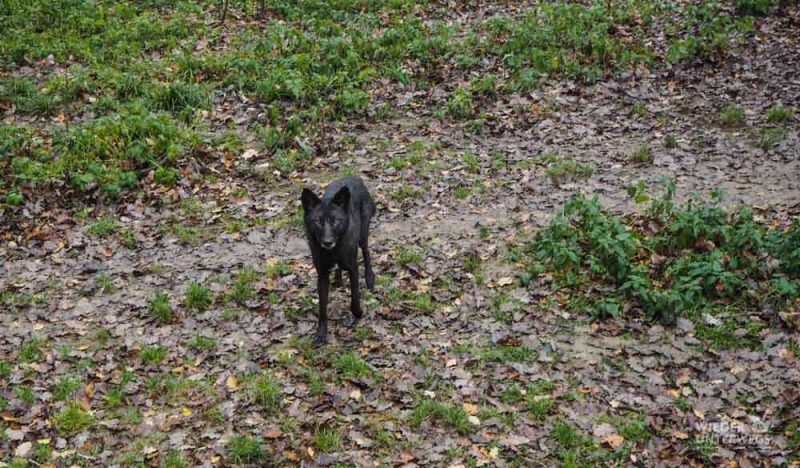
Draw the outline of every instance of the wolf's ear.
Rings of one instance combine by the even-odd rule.
[[[348,187],[344,186],[339,190],[333,198],[333,203],[340,206],[345,209],[348,207],[350,198],[350,192]]]
[[[314,209],[317,205],[321,203],[320,198],[310,190],[308,188],[304,188],[301,196],[301,200],[304,211],[308,212]]]

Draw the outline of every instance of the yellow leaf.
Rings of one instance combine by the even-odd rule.
[[[478,413],[479,409],[477,405],[469,403],[463,403],[463,408],[469,416],[470,415],[474,415]]]
[[[186,407],[183,407],[181,410],[182,414],[187,417],[192,415],[192,410]]]
[[[226,386],[229,391],[234,392],[238,390],[240,385],[238,380],[236,376],[232,375],[226,379]]]
[[[617,434],[611,434],[600,441],[608,445],[613,449],[618,449],[624,442],[624,437]]]

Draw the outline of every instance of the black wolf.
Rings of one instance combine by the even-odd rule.
[[[352,327],[362,317],[363,313],[360,303],[359,289],[358,248],[360,247],[364,258],[366,286],[371,290],[374,288],[375,276],[372,269],[368,245],[369,223],[375,212],[375,206],[367,188],[359,177],[348,177],[331,183],[326,189],[321,199],[306,187],[302,193],[301,199],[304,212],[304,223],[313,261],[318,277],[319,313],[318,329],[313,342],[318,345],[325,343],[327,336],[327,310],[329,287],[329,275],[334,266],[338,266],[337,279],[341,281],[341,269],[349,272],[351,296]]]

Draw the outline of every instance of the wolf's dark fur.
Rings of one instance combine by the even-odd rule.
[[[318,275],[319,319],[318,329],[314,342],[320,344],[327,340],[327,311],[330,273],[334,266],[339,266],[338,280],[342,270],[348,271],[350,280],[352,322],[353,326],[363,314],[360,303],[359,287],[358,250],[360,246],[364,259],[366,285],[370,290],[374,288],[375,275],[372,270],[368,245],[369,223],[375,212],[375,205],[363,181],[358,177],[349,177],[330,183],[321,199],[307,188],[303,190],[301,198],[304,211],[304,222],[314,265]]]

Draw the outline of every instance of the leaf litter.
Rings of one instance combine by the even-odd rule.
[[[371,116],[384,98],[399,110],[391,119],[351,118],[328,129],[308,166],[278,175],[270,185],[238,168],[252,162],[274,176],[274,163],[256,148],[208,164],[219,180],[204,185],[185,176],[173,189],[150,187],[164,203],[142,198],[104,209],[118,224],[110,237],[91,236],[87,221],[58,206],[30,204],[3,236],[3,299],[0,383],[3,457],[28,459],[52,447],[51,463],[124,464],[160,464],[171,450],[181,452],[189,464],[232,464],[230,442],[240,435],[252,438],[273,464],[505,465],[566,462],[577,457],[585,463],[683,464],[692,463],[784,464],[798,461],[798,328],[775,324],[758,332],[759,348],[719,348],[698,337],[695,322],[680,318],[676,327],[619,318],[598,322],[566,306],[546,275],[525,286],[517,249],[548,223],[575,192],[597,194],[612,211],[635,212],[626,188],[640,181],[653,186],[664,174],[676,180],[680,196],[720,188],[727,192],[726,203],[750,205],[765,222],[781,225],[797,214],[798,120],[788,122],[785,139],[767,150],[754,146],[746,132],[730,132],[714,124],[718,110],[733,98],[757,119],[777,101],[796,109],[800,102],[800,83],[792,73],[798,65],[789,40],[797,31],[796,13],[760,18],[758,34],[766,38],[731,53],[732,60],[635,71],[589,85],[547,77],[535,91],[485,101],[485,129],[479,134],[462,123],[433,116],[450,95],[443,90],[404,89],[396,84],[376,91]],[[317,188],[349,168],[359,172],[379,203],[372,244],[379,281],[375,294],[365,294],[366,320],[354,331],[343,330],[347,295],[333,290],[331,345],[314,350],[307,339],[315,327],[313,273],[302,232],[295,221],[301,184]],[[209,118],[245,126],[259,117],[250,102],[230,96]],[[488,3],[474,9],[446,8],[445,18],[471,22],[498,14],[517,15],[516,6]],[[553,177],[548,168],[567,157],[593,170],[587,177]],[[160,323],[148,307],[157,291],[166,291],[176,320]],[[192,281],[208,289],[212,300],[205,311],[190,307],[186,296]],[[652,164],[630,164],[629,154],[644,144],[653,152]],[[53,398],[67,377],[81,383],[65,402]],[[416,248],[421,259],[400,265],[401,251]],[[677,149],[663,147],[668,133],[677,137]],[[707,326],[722,326],[712,315]],[[131,232],[132,249],[122,231]],[[101,287],[110,279],[116,290]],[[246,269],[257,277],[246,282]]]

